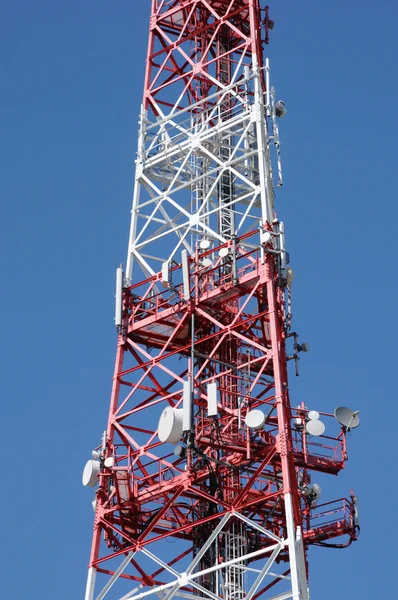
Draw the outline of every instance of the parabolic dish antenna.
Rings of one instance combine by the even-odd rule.
[[[82,481],[83,485],[87,487],[94,487],[98,482],[98,475],[100,471],[100,463],[95,460],[89,460],[86,464],[83,472]]]
[[[353,411],[352,409],[345,407],[339,407],[334,410],[334,415],[336,419],[345,429],[349,431],[350,429],[358,427],[360,422],[359,417],[359,411]]]
[[[114,464],[114,458],[112,457],[107,457],[104,462],[104,466],[108,468],[112,468]]]
[[[261,234],[261,243],[265,244],[269,242],[270,242],[271,238],[272,237],[270,232],[266,231]]]
[[[311,420],[318,420],[320,416],[318,412],[313,410],[312,410],[308,412],[308,418]]]
[[[323,422],[319,420],[309,420],[306,425],[306,430],[309,435],[316,436],[322,436],[325,431],[325,426]]]
[[[312,494],[319,498],[321,495],[322,490],[319,484],[315,483],[312,487]]]
[[[247,413],[247,414],[245,418],[245,424],[251,429],[262,429],[265,423],[265,419],[266,417],[264,413],[260,410],[252,410]]]
[[[175,444],[178,442],[181,437],[183,430],[183,410],[169,406],[164,409],[160,417],[158,425],[158,436],[160,441]]]
[[[223,258],[229,255],[229,249],[225,247],[226,248],[221,248],[219,251],[219,256]]]

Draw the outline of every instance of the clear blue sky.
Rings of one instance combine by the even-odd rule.
[[[1,298],[1,438],[2,455],[1,596],[15,600],[38,599],[74,600],[83,597],[92,526],[91,492],[81,487],[81,470],[105,427],[116,339],[113,323],[114,270],[126,253],[138,113],[141,96],[150,0],[89,1],[15,0],[1,3],[0,44],[0,160],[2,293]],[[392,598],[396,555],[397,518],[395,376],[397,369],[396,147],[397,143],[397,4],[391,0],[336,2],[269,0],[276,24],[269,48],[274,82],[289,111],[281,125],[285,186],[277,201],[278,214],[285,222],[295,279],[293,301],[295,327],[311,344],[311,351],[301,362],[301,377],[291,383],[293,402],[305,401],[313,409],[330,410],[343,403],[361,411],[362,425],[350,438],[350,457],[345,474],[323,486],[325,500],[345,495],[353,486],[361,499],[362,534],[358,542],[345,551],[316,548],[310,551],[313,600]]]

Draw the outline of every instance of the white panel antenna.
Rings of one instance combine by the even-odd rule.
[[[208,397],[207,402],[208,412],[208,416],[215,416],[218,414],[217,399],[217,384],[214,382],[207,384],[207,395]]]
[[[192,399],[191,380],[185,380],[183,386],[183,431],[190,431],[192,427]]]
[[[184,249],[181,253],[182,263],[183,290],[183,297],[185,301],[189,301],[190,297],[190,276],[187,250]]]
[[[162,286],[165,288],[169,287],[169,262],[167,261],[162,263]]]
[[[123,270],[120,266],[116,271],[116,283],[115,306],[115,326],[119,329],[122,325],[122,307],[123,285]]]

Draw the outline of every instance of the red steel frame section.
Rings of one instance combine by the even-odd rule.
[[[219,268],[217,264],[204,276],[201,270],[192,272],[192,280],[196,281],[191,304],[178,312],[160,297],[138,296],[134,291],[143,284],[132,285],[125,293],[125,331],[119,338],[107,434],[107,455],[116,457],[116,468],[104,469],[100,477],[91,563],[101,572],[107,572],[102,565],[115,556],[150,545],[169,537],[192,540],[195,528],[210,522],[217,523],[227,512],[235,510],[259,522],[264,522],[270,510],[280,501],[267,528],[279,536],[285,530],[282,496],[288,488],[294,494],[296,523],[303,523],[302,506],[299,499],[295,471],[298,466],[335,474],[344,466],[345,447],[342,437],[329,439],[333,444],[330,453],[326,444],[319,444],[325,451],[324,457],[308,448],[304,452],[292,435],[292,415],[288,399],[285,348],[283,295],[277,284],[278,276],[271,253],[262,265],[259,251],[252,251],[241,256],[242,268],[238,268],[238,283],[225,281],[215,289],[213,279]],[[183,470],[183,459],[176,459],[167,448],[166,454],[158,452],[163,446],[157,438],[156,419],[144,427],[129,421],[166,403],[180,407],[182,400],[181,388],[177,394],[173,389],[179,387],[187,374],[187,368],[175,375],[168,365],[176,355],[188,355],[192,344],[178,334],[183,331],[193,311],[196,316],[198,329],[204,330],[212,323],[216,329],[194,343],[202,354],[205,348],[208,358],[195,375],[196,405],[203,410],[206,398],[201,373],[217,354],[217,350],[233,336],[253,349],[251,388],[257,395],[250,394],[250,408],[269,406],[276,408],[276,415],[269,418],[267,430],[260,433],[258,443],[248,443],[247,433],[239,436],[228,436],[228,430],[237,418],[237,413],[229,414],[220,407],[221,441],[212,438],[211,419],[197,419],[196,438],[203,454],[209,456],[222,446],[225,465],[220,470],[221,479],[232,468],[250,465],[241,487],[232,502],[211,495],[201,484],[209,477],[209,467]],[[250,288],[249,298],[263,304],[265,296],[270,304],[267,309],[254,315],[245,311],[245,302],[226,327],[209,313],[209,297],[213,306],[222,303],[231,290],[244,298]],[[352,532],[351,505],[345,518],[314,529],[309,527],[304,536],[312,543]],[[218,507],[217,512],[207,516],[196,515],[194,523],[191,516],[203,500]],[[140,577],[136,562],[137,572],[131,579],[152,585],[164,583],[155,571],[150,577],[143,572]],[[132,481],[128,498],[122,494],[119,481],[114,477],[117,472],[127,474]],[[154,517],[144,518],[146,506],[153,506],[154,501],[162,505]],[[108,554],[99,555],[100,535],[105,537],[111,549]],[[160,323],[165,331],[161,335],[153,336],[151,326]],[[149,292],[160,278],[160,274],[144,283]],[[241,370],[247,368],[247,359],[242,356],[236,367]],[[208,378],[216,381],[231,369],[227,369]],[[267,385],[257,383],[264,374],[271,377]],[[168,375],[168,382],[166,386],[157,373]],[[149,342],[152,348],[151,354],[140,344]],[[120,394],[121,387],[130,390],[125,397]],[[127,356],[134,359],[134,366],[128,366]],[[142,393],[139,402],[134,401],[138,391]],[[264,546],[270,542],[264,537],[260,542]],[[180,559],[177,554],[172,560],[173,565]],[[287,469],[290,479],[283,477]],[[181,285],[176,292],[182,296]],[[113,485],[109,494],[109,479]]]

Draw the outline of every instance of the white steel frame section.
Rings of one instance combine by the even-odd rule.
[[[179,109],[179,98],[167,114],[158,106],[159,116],[155,118],[142,108],[141,113],[130,231],[126,268],[126,285],[132,282],[134,262],[138,265],[145,277],[153,276],[165,261],[169,263],[184,249],[193,256],[197,242],[203,239],[220,244],[226,241],[219,231],[222,211],[228,209],[235,213],[233,236],[238,236],[274,218],[273,206],[274,202],[270,145],[276,140],[279,153],[279,140],[275,118],[270,120],[272,131],[268,132],[266,113],[274,107],[266,105],[267,100],[262,90],[256,55],[251,56],[252,70],[244,65],[245,51],[234,69],[229,86],[224,84],[209,73],[204,73],[217,88],[215,93],[188,108]],[[229,203],[220,204],[217,194],[221,179],[227,173],[234,183],[234,193]],[[217,110],[228,98],[232,107],[228,115],[218,115]],[[219,151],[226,139],[233,141],[233,146],[227,154]],[[199,205],[197,191],[199,187],[204,192]],[[214,101],[215,105],[205,109],[205,101]],[[193,118],[196,109],[202,109],[199,117]],[[269,80],[269,60],[266,67]]]
[[[258,573],[246,595],[244,600],[251,600],[267,577],[284,581],[287,588],[284,592],[270,599],[275,600],[292,599],[308,600],[308,594],[306,580],[304,554],[300,528],[295,532],[290,530],[288,517],[288,539],[283,539],[238,512],[232,511],[224,515],[203,546],[190,563],[183,573],[172,567],[145,546],[135,552],[131,551],[124,557],[116,571],[99,593],[95,597],[94,592],[96,573],[95,567],[89,569],[85,600],[102,600],[106,597],[120,577],[127,569],[133,557],[139,558],[140,553],[174,576],[174,580],[166,584],[145,589],[142,583],[123,595],[112,595],[112,600],[140,600],[156,596],[161,600],[170,600],[175,597],[186,598],[193,600],[199,597],[180,589],[189,585],[202,593],[202,597],[214,600],[223,600],[223,597],[213,593],[202,586],[196,581],[209,573],[216,571],[220,572],[232,565],[236,565],[244,571]],[[199,571],[195,570],[202,558],[210,547],[227,527],[228,523],[232,517],[241,521],[253,529],[257,530],[274,542],[270,546],[246,553],[233,559],[220,563]],[[290,569],[290,576],[285,576],[271,570],[281,550],[289,547]],[[260,557],[268,557],[261,569],[257,569],[246,566],[245,562]],[[285,504],[287,517],[291,510],[291,501],[290,494],[285,494]]]

